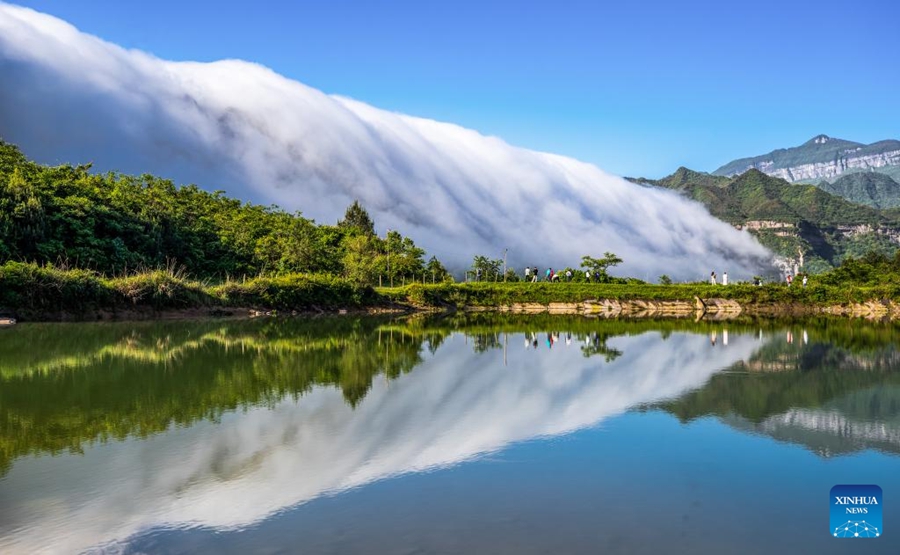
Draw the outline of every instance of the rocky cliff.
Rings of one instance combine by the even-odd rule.
[[[900,167],[900,140],[885,140],[867,145],[830,137],[826,135],[819,135],[800,146],[786,149],[779,149],[764,155],[736,160],[722,166],[712,174],[716,175],[731,176],[740,174],[750,169],[757,169],[769,175],[781,178],[790,182],[832,180],[847,172],[877,170],[883,168]]]

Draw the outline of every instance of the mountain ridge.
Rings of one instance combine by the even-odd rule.
[[[860,256],[871,250],[892,254],[900,247],[900,209],[887,210],[855,203],[813,185],[793,184],[755,169],[730,177],[700,172],[681,167],[672,174],[660,179],[628,178],[634,182],[645,186],[666,188],[703,204],[712,215],[738,228],[747,230],[765,246],[791,265],[796,264],[811,272],[822,271],[838,264],[847,256]]]
[[[777,149],[765,154],[737,159],[727,163],[714,170],[711,174],[729,177],[743,173],[750,169],[757,169],[769,175],[782,178],[789,182],[809,180],[817,181],[835,179],[846,172],[856,170],[876,170],[886,167],[900,166],[900,141],[892,139],[879,140],[868,145],[820,134],[800,145],[795,147]]]

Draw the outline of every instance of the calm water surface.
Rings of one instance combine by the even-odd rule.
[[[893,324],[838,320],[795,322],[633,322],[542,316],[523,318],[478,316],[465,319],[344,319],[25,325],[0,330],[0,553],[634,553],[900,553],[900,329]],[[829,536],[829,488],[843,483],[880,485],[884,492],[884,536],[873,540],[839,540]]]

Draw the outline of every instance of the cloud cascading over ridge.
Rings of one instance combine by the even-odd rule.
[[[83,33],[62,20],[26,8],[0,3],[0,135],[43,163],[94,161],[96,169],[157,174],[257,202],[275,203],[327,223],[336,221],[354,198],[366,205],[380,229],[396,228],[458,269],[469,263],[476,253],[498,258],[507,247],[511,267],[578,265],[581,255],[613,251],[626,260],[621,273],[652,279],[663,272],[677,278],[701,278],[712,269],[731,272],[735,278],[750,277],[772,257],[750,236],[710,216],[702,206],[668,191],[640,187],[571,158],[523,149],[455,125],[389,112],[346,98],[328,95],[255,64],[234,60],[205,63],[164,61],[141,51],[128,50]]]

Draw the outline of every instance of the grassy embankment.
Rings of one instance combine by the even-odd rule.
[[[375,289],[343,278],[308,274],[291,274],[215,284],[197,281],[171,271],[158,270],[120,277],[107,277],[85,270],[64,270],[48,266],[10,262],[0,266],[0,311],[13,313],[23,320],[40,320],[94,318],[104,314],[125,317],[141,313],[149,315],[165,311],[230,308],[291,311],[329,311],[392,307],[452,309],[481,307],[492,308],[521,304],[577,303],[592,300],[692,301],[696,298],[704,299],[717,298],[733,300],[745,306],[830,306],[900,298],[900,284],[839,286],[812,282],[807,288],[771,284],[760,287],[744,284],[721,286],[702,284],[655,285],[651,284],[529,283],[464,283],[430,285],[414,284],[401,287]]]
[[[324,310],[342,308],[360,308],[377,305],[379,298],[371,287],[361,286],[344,279],[319,275],[293,274],[274,277],[258,277],[241,281],[227,281],[215,285],[194,280],[174,272],[160,269],[121,277],[107,277],[85,270],[63,270],[49,266],[12,262],[0,266],[0,311],[11,312],[23,319],[40,320],[94,317],[102,313],[151,313],[167,311],[229,307],[287,310]]]

